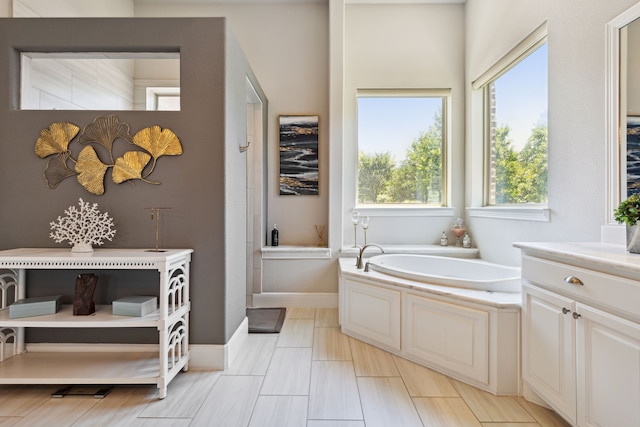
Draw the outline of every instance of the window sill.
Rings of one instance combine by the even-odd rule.
[[[432,255],[444,256],[460,258],[478,258],[480,251],[476,248],[466,248],[455,246],[425,245],[389,245],[383,244],[384,254],[409,254]],[[340,251],[340,257],[357,257],[359,253],[360,248],[350,247],[342,247]],[[382,253],[376,248],[371,248],[371,251],[366,252],[367,257],[378,255]]]
[[[304,246],[266,246],[261,248],[262,259],[276,259],[280,260],[289,259],[331,259],[331,249],[326,247]]]
[[[469,217],[518,220],[540,222],[550,222],[550,210],[548,207],[541,205],[535,205],[533,206],[502,206],[472,207],[467,207],[466,212]]]
[[[386,206],[358,206],[354,208],[361,216],[380,217],[453,217],[455,213],[455,209],[450,207],[431,207],[417,206],[395,205],[390,205]]]

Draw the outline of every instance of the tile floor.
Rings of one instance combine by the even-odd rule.
[[[446,427],[564,427],[569,426],[553,412],[516,397],[497,397],[390,354],[340,333],[336,309],[288,309],[281,334],[250,334],[241,355],[231,368],[222,372],[203,372],[191,371],[179,374],[169,386],[168,397],[158,401],[155,386],[118,386],[104,399],[68,396],[62,399],[49,398],[56,386],[0,386],[0,426],[46,426],[51,427],[74,426],[126,426],[181,427],[185,426],[316,427],[408,427],[413,426]]]

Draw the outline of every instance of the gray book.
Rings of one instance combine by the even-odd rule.
[[[9,316],[11,319],[35,316],[55,314],[60,309],[62,296],[60,294],[55,296],[51,296],[27,298],[16,301],[9,306]]]
[[[157,297],[153,296],[129,296],[113,301],[112,309],[113,315],[118,315],[142,317],[157,310]]]

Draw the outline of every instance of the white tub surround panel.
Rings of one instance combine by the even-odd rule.
[[[519,368],[520,292],[493,292],[422,283],[390,276],[374,271],[357,270],[351,258],[341,258],[340,263],[339,315],[342,332],[410,360],[492,393],[502,395],[515,395],[519,393],[520,377]]]
[[[523,374],[525,398],[531,390],[571,423],[578,426],[640,426],[640,297],[640,256],[626,252],[625,246],[600,243],[515,243],[522,250],[523,296]]]

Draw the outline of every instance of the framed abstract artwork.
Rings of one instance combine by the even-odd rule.
[[[318,129],[319,117],[315,115],[280,115],[279,120],[279,160],[280,164],[279,177],[279,183],[280,195],[318,195]]]
[[[635,193],[640,192],[640,116],[627,116],[626,163],[627,197]]]

